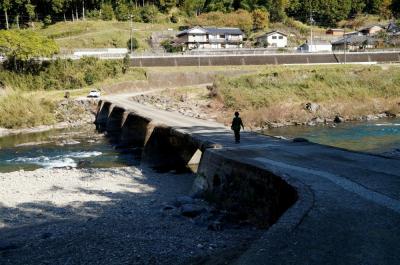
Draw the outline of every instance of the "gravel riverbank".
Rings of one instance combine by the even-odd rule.
[[[211,213],[213,209],[203,201],[182,197],[189,194],[194,178],[194,174],[161,174],[150,170],[131,167],[126,168],[92,169],[44,169],[28,172],[22,171],[0,174],[0,264],[201,264],[208,259],[227,252],[236,253],[246,247],[248,243],[259,237],[263,231],[244,226],[227,226],[220,227],[210,226],[210,222],[215,222]],[[188,203],[195,207],[205,209],[193,217],[185,217],[183,211],[185,200],[194,200]]]

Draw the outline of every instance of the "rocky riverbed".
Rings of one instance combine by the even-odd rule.
[[[200,199],[195,199],[189,196],[194,178],[194,174],[157,173],[149,169],[141,169],[133,167],[126,168],[90,169],[41,169],[29,172],[20,171],[0,174],[0,264],[7,264],[201,264],[210,258],[222,256],[227,258],[242,251],[252,241],[260,236],[262,231],[246,225],[229,225],[219,221],[221,215],[210,205]]]

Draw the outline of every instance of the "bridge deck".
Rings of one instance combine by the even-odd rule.
[[[306,142],[292,142],[247,132],[242,133],[242,144],[234,144],[232,132],[227,128],[217,123],[186,117],[176,113],[159,110],[130,101],[125,95],[106,98],[112,103],[147,117],[158,123],[167,125],[178,131],[189,134],[198,140],[217,144],[220,148],[207,150],[207,152],[241,163],[252,165],[278,175],[295,187],[299,194],[299,200],[265,234],[260,240],[254,243],[252,247],[237,260],[235,264],[400,264],[400,160],[368,154],[354,152]],[[213,157],[207,163],[218,163]]]

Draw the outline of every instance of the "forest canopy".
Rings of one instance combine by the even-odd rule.
[[[400,0],[116,0],[9,0],[0,0],[0,28],[20,27],[20,25],[29,25],[36,21],[42,21],[45,25],[61,21],[80,19],[84,17],[107,20],[115,19],[125,21],[132,17],[135,21],[152,22],[157,12],[169,14],[176,19],[176,15],[187,16],[196,16],[202,13],[213,12],[221,12],[228,13],[242,9],[251,12],[262,9],[268,13],[270,21],[283,21],[288,17],[305,22],[310,22],[311,15],[316,24],[327,26],[332,26],[341,20],[351,18],[358,14],[375,14],[387,19],[400,16]]]

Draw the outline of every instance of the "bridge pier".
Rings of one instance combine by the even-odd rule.
[[[107,134],[111,139],[114,142],[118,142],[120,134],[122,129],[122,125],[126,116],[126,114],[124,118],[125,111],[124,109],[117,106],[112,106],[110,113],[107,120],[105,128],[107,132]]]
[[[185,168],[187,166],[198,149],[198,147],[196,143],[192,141],[189,135],[180,134],[175,132],[172,128],[159,126],[154,128],[143,149],[141,163],[148,166],[164,170],[181,169]]]
[[[127,116],[122,126],[121,131],[120,137],[119,144],[124,147],[138,147],[143,148],[151,133],[154,127],[149,119],[142,117],[141,116],[131,112]]]
[[[106,128],[106,126],[111,109],[112,105],[110,102],[104,101],[100,101],[98,105],[98,109],[95,121],[97,131],[104,132]]]

